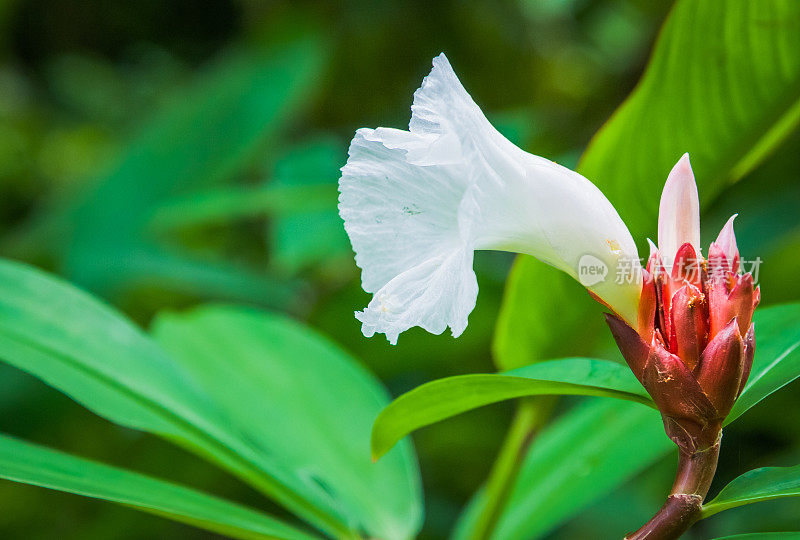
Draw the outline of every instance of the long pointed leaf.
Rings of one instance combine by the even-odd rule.
[[[375,418],[388,401],[388,396],[377,380],[335,345],[285,317],[246,308],[208,306],[180,314],[168,313],[159,316],[153,330],[155,337],[199,384],[207,395],[238,425],[248,428],[247,438],[264,453],[275,469],[293,473],[287,480],[294,491],[310,497],[322,489],[326,506],[337,511],[354,530],[363,530],[372,537],[390,540],[403,540],[413,536],[421,525],[421,496],[416,462],[410,444],[403,444],[378,464],[372,463],[369,456],[369,432]]]
[[[722,511],[751,503],[789,497],[800,497],[800,465],[792,467],[770,467],[755,469],[741,475],[726,485],[714,499],[703,506],[702,517],[708,517]]]
[[[54,250],[62,252],[65,274],[73,281],[93,291],[111,295],[130,286],[130,280],[149,276],[130,275],[143,264],[130,264],[163,247],[149,225],[153,212],[165,201],[225,182],[251,165],[258,152],[292,117],[312,93],[324,60],[325,50],[320,35],[309,35],[270,46],[255,43],[231,48],[198,75],[193,83],[182,89],[144,124],[139,133],[126,147],[115,166],[97,179],[96,184],[69,208],[67,236],[62,223],[53,223]],[[199,295],[220,293],[198,283],[193,292]],[[186,266],[197,261],[187,257]],[[234,271],[231,280],[241,277]]]
[[[401,439],[412,431],[475,408],[509,399],[537,395],[585,395],[611,397],[633,401],[653,406],[649,397],[626,365],[604,360],[585,358],[568,358],[539,363],[500,374],[480,374],[449,377],[427,383],[399,397],[383,410],[376,420],[372,435],[372,452],[375,459],[379,458]]]
[[[660,192],[669,170],[683,153],[689,152],[702,201],[710,201],[729,183],[741,178],[774,150],[800,120],[800,56],[796,54],[800,44],[796,23],[800,13],[800,5],[792,0],[770,0],[754,3],[741,3],[734,0],[712,2],[678,1],[664,25],[647,67],[635,90],[595,136],[580,163],[580,171],[597,184],[615,205],[626,223],[635,234],[647,234],[654,230]]]
[[[350,530],[346,517],[332,503],[324,487],[281,467],[249,436],[254,427],[243,424],[212,401],[192,374],[172,359],[157,345],[132,324],[110,308],[67,284],[23,264],[0,260],[0,358],[48,383],[98,414],[121,425],[160,435],[222,466],[323,530],[344,535]]]
[[[652,462],[654,456],[661,456],[674,446],[664,433],[659,414],[650,408],[614,400],[588,400],[569,411],[541,432],[524,461],[507,507],[491,538],[507,540],[527,540],[540,537],[598,497],[636,474]],[[459,540],[467,539],[483,504],[481,491],[473,500],[460,520],[453,538]]]
[[[478,407],[509,399],[539,395],[585,395],[620,398],[653,406],[652,401],[625,365],[605,360],[584,358],[568,358],[537,363],[500,374],[480,374],[449,377],[427,383],[398,397],[376,419],[372,436],[372,452],[374,458],[379,458],[403,437],[415,430]],[[758,354],[751,373],[750,380],[731,415],[727,418],[726,423],[730,423],[748,409],[773,392],[800,376],[800,325],[795,321],[800,320],[800,303],[763,309],[758,312]]]
[[[283,540],[311,540],[316,537],[278,520],[237,504],[173,483],[63,453],[0,434],[0,478],[113,502],[239,539],[250,540],[278,539]]]

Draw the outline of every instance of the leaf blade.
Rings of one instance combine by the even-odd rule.
[[[37,377],[106,419],[124,426],[156,434],[208,459],[247,482],[320,529],[338,534],[346,534],[349,529],[342,515],[334,508],[317,500],[309,500],[292,489],[292,484],[247,438],[248,427],[240,425],[209,399],[189,372],[177,363],[136,327],[109,307],[70,285],[24,264],[0,260],[0,356],[4,361]]]
[[[754,323],[756,327],[756,352],[750,376],[746,385],[725,422],[730,423],[759,402],[800,376],[800,327],[797,323],[800,318],[800,303],[792,303],[757,309],[754,315]]]
[[[198,74],[194,82],[181,89],[143,125],[138,135],[131,140],[115,165],[97,178],[94,186],[72,202],[60,219],[68,224],[70,233],[65,242],[62,221],[49,224],[54,249],[62,258],[63,272],[71,280],[93,291],[110,296],[151,277],[145,271],[141,275],[134,273],[148,262],[148,253],[166,251],[170,246],[156,235],[151,224],[153,210],[177,196],[224,184],[251,165],[256,153],[282,129],[311,95],[326,54],[323,38],[310,32],[284,42],[267,45],[254,43],[229,49]],[[202,258],[185,254],[170,254],[179,260],[173,264],[202,265]],[[199,296],[209,295],[201,280],[192,289]],[[227,269],[233,280],[240,277],[234,269]],[[277,294],[269,304],[279,304],[283,299]],[[269,298],[270,289],[262,287],[262,293]],[[230,295],[211,290],[218,295],[230,299]],[[157,277],[169,277],[168,272]]]
[[[353,530],[364,530],[373,537],[401,540],[413,536],[421,525],[422,512],[419,479],[413,452],[409,444],[400,445],[385,463],[373,464],[369,458],[369,430],[375,417],[388,401],[388,397],[376,379],[334,344],[285,317],[252,309],[218,305],[199,308],[185,313],[161,314],[154,324],[153,333],[158,342],[187,370],[210,397],[238,426],[248,426],[247,438],[273,462],[272,470],[284,483],[319,506],[335,510]],[[292,472],[293,476],[279,475],[279,471]]]
[[[795,125],[799,119],[795,106],[800,95],[800,58],[793,54],[800,42],[792,23],[800,14],[800,7],[792,1],[775,0],[755,6],[744,6],[730,0],[711,4],[683,1],[676,4],[665,23],[644,74],[633,92],[592,140],[579,165],[580,172],[596,182],[614,204],[627,202],[617,207],[624,220],[635,233],[653,230],[661,187],[670,168],[685,151],[690,153],[702,200],[709,201],[725,184],[742,177],[790,132],[784,124]],[[638,152],[619,159],[622,148],[636,148]],[[767,150],[758,143],[767,136],[773,142]],[[780,138],[772,132],[780,126]]]
[[[664,433],[658,412],[623,401],[594,399],[581,402],[549,425],[537,436],[536,443],[526,455],[506,508],[490,538],[506,540],[526,540],[544,536],[569,517],[592,502],[599,494],[610,490],[648,466],[655,456],[662,456],[674,447]],[[457,524],[453,540],[467,539],[482,504],[483,490],[473,498]]]
[[[702,507],[702,518],[708,517],[725,510],[752,503],[788,497],[800,497],[800,465],[792,467],[768,467],[751,470],[739,476],[726,485],[714,499]]]
[[[581,395],[614,397],[653,406],[647,394],[626,366],[610,361],[586,358],[567,358],[539,363],[500,374],[478,374],[449,377],[430,382],[400,396],[381,412],[374,424],[372,434],[372,449],[373,459],[379,458],[406,435],[417,429],[478,407],[509,399],[540,395]]]
[[[177,484],[60,452],[0,434],[0,478],[104,500],[127,506],[236,538],[248,540],[270,539],[293,540],[312,540],[315,536],[251,509]]]

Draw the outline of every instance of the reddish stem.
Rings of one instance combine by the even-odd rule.
[[[673,540],[678,538],[699,519],[703,501],[708,491],[716,469],[720,446],[719,440],[710,448],[691,454],[680,448],[678,469],[671,493],[664,504],[655,516],[638,530],[625,536],[626,540]]]

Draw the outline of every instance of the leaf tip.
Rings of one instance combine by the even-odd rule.
[[[371,450],[371,459],[372,463],[376,463],[387,453],[388,449],[377,443],[373,442]]]

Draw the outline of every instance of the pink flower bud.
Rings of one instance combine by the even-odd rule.
[[[674,538],[686,529],[669,524],[678,516],[689,515],[682,504],[690,500],[689,511],[699,513],[714,476],[724,420],[745,388],[752,366],[755,348],[753,313],[760,301],[760,291],[750,273],[740,274],[740,257],[733,228],[734,214],[709,248],[707,260],[703,258],[699,245],[699,199],[687,153],[671,171],[661,197],[658,227],[659,247],[649,241],[651,249],[641,288],[635,329],[616,315],[607,315],[607,322],[624,358],[661,413],[666,434],[679,448],[678,472],[669,498],[657,515],[629,537],[634,538]]]
[[[706,345],[708,337],[708,306],[705,295],[695,286],[690,283],[687,283],[676,292],[671,301],[670,318],[671,323],[669,341],[670,349],[678,355],[691,371],[699,362],[701,354]]]
[[[725,261],[727,265],[727,270],[737,274],[739,267],[739,253],[733,227],[734,219],[738,216],[735,213],[726,223],[712,246],[718,248],[721,255],[725,257]]]
[[[744,345],[736,317],[716,335],[703,352],[701,362],[695,372],[696,377],[699,384],[714,406],[719,416],[723,418],[729,413],[738,395],[744,368]]]
[[[754,288],[751,274],[740,275],[729,272],[722,278],[710,280],[708,285],[709,299],[710,340],[734,318],[738,319],[740,334],[744,335],[750,327],[752,315],[760,297]]]

